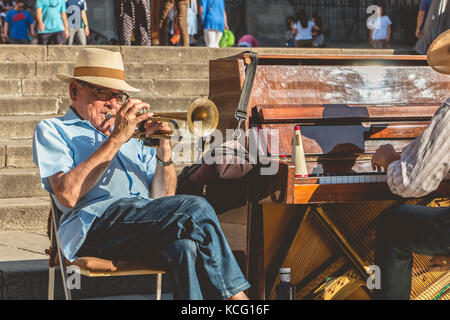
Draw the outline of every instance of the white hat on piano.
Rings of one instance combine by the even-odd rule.
[[[446,74],[450,74],[450,30],[447,30],[436,38],[431,45],[427,53],[427,57],[428,63],[433,69],[440,73]]]

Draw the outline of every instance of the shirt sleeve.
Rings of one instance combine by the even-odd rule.
[[[43,0],[37,0],[36,3],[36,9],[42,9],[43,8],[42,1]]]
[[[414,197],[421,197],[437,189],[439,185],[448,175],[450,167],[449,165],[450,159],[450,105],[447,101],[436,113],[429,125],[422,135],[405,147],[402,152],[401,159],[393,162],[389,165],[387,173],[387,182],[392,192],[405,198]]]
[[[33,142],[33,160],[39,169],[41,180],[41,184],[46,191],[52,193],[52,190],[48,178],[53,175],[59,172],[67,172],[74,168],[74,162],[72,150],[70,148],[58,131],[49,120],[44,120],[37,125],[35,130]]]
[[[387,16],[386,15],[387,24],[389,25],[393,24],[392,23],[389,17]]]

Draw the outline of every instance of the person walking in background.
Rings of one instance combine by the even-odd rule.
[[[441,34],[450,28],[450,0],[432,0],[426,20],[425,20],[423,29],[417,42],[415,48],[416,52],[423,55],[426,54],[431,43]]]
[[[201,0],[200,11],[200,15],[202,18],[202,22],[204,33],[204,38],[206,46],[212,48],[219,48],[219,43],[222,36],[224,30],[229,30],[225,8],[224,0]]]
[[[195,36],[198,32],[197,17],[198,12],[197,5],[197,0],[190,0],[187,17],[188,31],[188,32],[190,39],[190,45],[196,45],[196,41]]]
[[[134,35],[135,43],[142,46],[151,46],[151,0],[119,0],[118,7],[118,26],[119,40],[121,45],[131,45],[132,34]]]
[[[169,20],[168,17],[174,5],[175,5],[176,15],[177,22],[181,37],[181,44],[186,47],[190,45],[189,44],[188,21],[187,23],[189,0],[163,0],[160,7],[159,18],[160,40],[160,45],[166,46],[168,45],[167,34],[167,29]]]
[[[4,28],[4,39],[11,44],[30,44],[30,38],[33,34],[34,21],[29,13],[24,8],[24,0],[16,2],[15,8],[9,11],[6,16]]]
[[[71,45],[73,44],[75,37],[76,37],[81,45],[86,45],[87,41],[86,40],[89,35],[89,29],[86,12],[87,10],[87,5],[85,0],[66,0],[66,4],[68,16],[69,38],[68,44]]]
[[[313,21],[309,20],[305,9],[300,9],[297,14],[296,19],[296,24],[295,22],[294,27],[295,47],[312,47],[312,42],[313,38],[312,31],[315,25]]]
[[[417,38],[419,38],[422,31],[423,30],[424,22],[426,19],[432,0],[421,0],[420,2],[418,15],[417,16],[417,21],[415,34]]]
[[[313,36],[313,47],[325,47],[325,39],[323,31],[323,25],[321,17],[316,13],[317,14],[313,14],[311,19],[315,24],[315,25],[312,32]]]
[[[36,0],[36,18],[38,25],[38,44],[47,45],[51,39],[54,39],[58,45],[64,45],[69,36],[69,33],[67,20],[66,5],[64,0]]]
[[[288,47],[295,47],[294,38],[294,26],[295,20],[293,16],[289,16],[286,20],[286,24],[285,41],[285,46]]]
[[[382,49],[389,48],[390,46],[391,25],[392,23],[388,16],[385,14],[383,6],[378,5],[375,19],[370,20],[369,25],[370,30],[369,35],[369,43],[372,48],[377,49]]]

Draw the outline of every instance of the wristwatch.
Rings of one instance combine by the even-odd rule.
[[[169,161],[165,161],[165,162],[160,160],[156,154],[156,156],[157,164],[163,167],[168,166],[172,164],[173,164],[173,162],[171,158]]]

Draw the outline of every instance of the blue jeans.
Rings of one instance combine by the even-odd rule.
[[[377,299],[408,300],[410,296],[413,258],[412,253],[427,255],[450,255],[450,208],[442,207],[429,207],[418,205],[403,205],[388,210],[379,216],[376,233],[375,264],[380,267],[381,277],[381,289],[373,291]]]
[[[174,299],[226,299],[250,287],[239,267],[222,231],[216,214],[207,201],[200,197],[180,195],[156,199],[152,201],[143,198],[121,199],[114,203],[93,223],[85,241],[76,256],[94,256],[112,260],[116,259],[136,261],[155,264],[163,257],[174,279]]]

